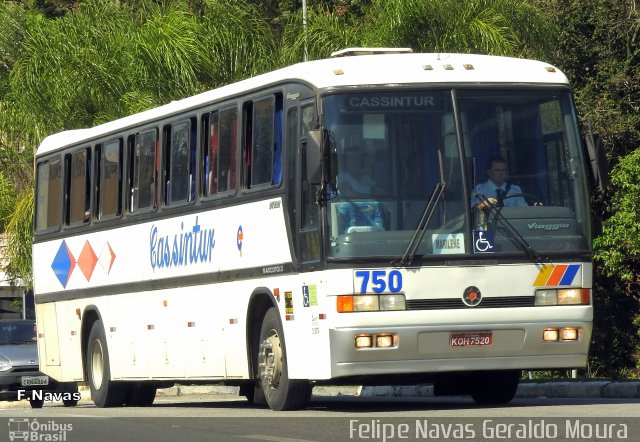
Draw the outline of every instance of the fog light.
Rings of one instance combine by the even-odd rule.
[[[376,347],[382,348],[386,348],[394,346],[393,345],[393,336],[389,335],[379,335],[377,336],[376,337]]]
[[[548,342],[553,342],[558,341],[559,335],[559,333],[557,329],[545,329],[543,333],[543,341]]]
[[[564,341],[574,341],[578,339],[578,330],[574,328],[565,328],[561,329],[561,340]]]
[[[356,348],[368,348],[372,347],[372,337],[369,335],[363,335],[361,336],[356,336],[355,340],[355,344]]]

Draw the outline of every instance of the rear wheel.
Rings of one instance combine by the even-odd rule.
[[[103,324],[101,320],[96,320],[92,326],[87,344],[86,355],[86,362],[87,378],[93,402],[98,407],[105,407],[122,406],[124,402],[126,390],[123,384],[111,380],[108,349]]]
[[[257,359],[258,365],[257,370],[262,392],[269,407],[274,410],[290,410],[304,407],[310,398],[311,392],[311,384],[305,380],[293,380],[289,379],[284,335],[277,310],[272,307],[266,313],[263,319],[260,335]]]
[[[73,399],[63,399],[63,405],[66,407],[73,407],[77,405],[78,403],[78,399],[71,398]]]
[[[471,385],[471,395],[476,403],[484,405],[500,405],[505,404],[511,401],[516,393],[521,374],[521,370],[510,370],[505,371],[481,372],[474,376]]]
[[[127,386],[127,390],[126,405],[130,406],[143,407],[151,406],[153,403],[156,395],[157,389],[155,385],[137,384],[131,384]]]

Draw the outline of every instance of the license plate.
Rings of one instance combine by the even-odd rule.
[[[40,386],[47,385],[49,384],[49,380],[48,376],[22,376],[21,379],[21,385],[24,386]]]
[[[481,346],[492,345],[492,332],[475,332],[473,333],[451,333],[450,338],[450,346],[454,347]]]

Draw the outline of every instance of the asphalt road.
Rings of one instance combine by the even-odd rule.
[[[373,441],[392,442],[406,440],[555,440],[640,441],[640,401],[636,398],[517,398],[507,407],[479,407],[470,398],[401,397],[369,398],[344,395],[338,396],[314,396],[308,409],[292,412],[274,412],[267,409],[250,407],[244,399],[231,394],[158,397],[153,407],[97,409],[88,400],[71,409],[58,404],[51,403],[39,410],[31,410],[27,403],[15,403],[0,409],[0,440],[38,440],[81,442],[200,441]],[[17,439],[26,430],[29,438]]]

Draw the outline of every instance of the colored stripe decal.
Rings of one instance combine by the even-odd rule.
[[[559,284],[562,285],[571,285],[575,276],[579,270],[580,266],[579,264],[569,265],[566,271]]]
[[[551,275],[546,285],[548,286],[552,286],[559,285],[559,283],[566,270],[567,266],[568,265],[557,265]]]
[[[535,286],[545,286],[548,279],[554,268],[554,266],[552,265],[547,265],[549,264],[543,266],[533,284]]]

